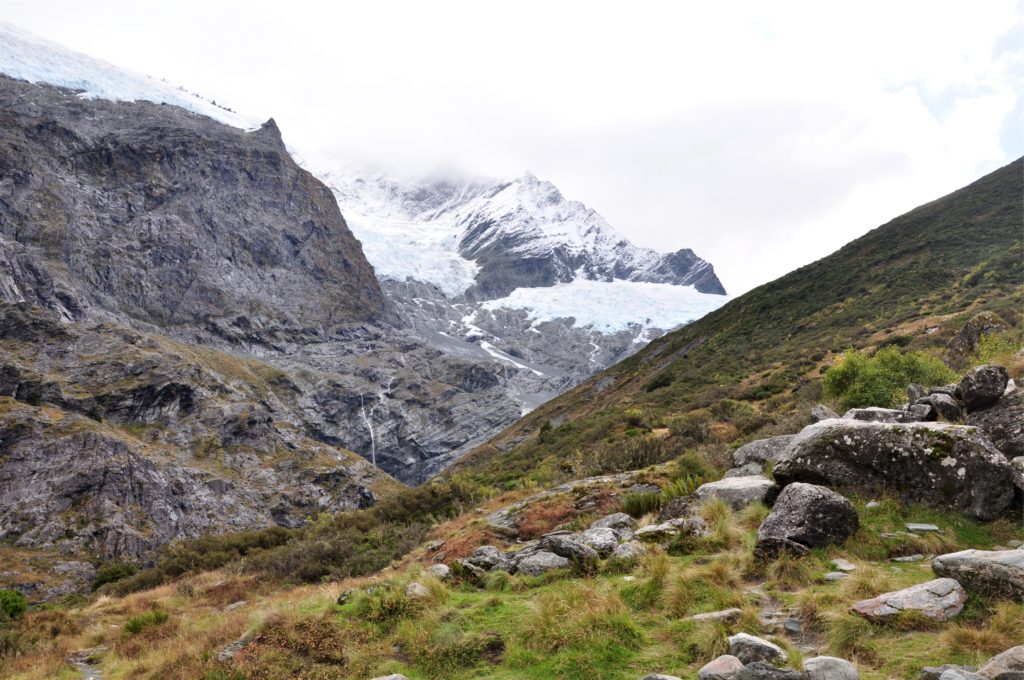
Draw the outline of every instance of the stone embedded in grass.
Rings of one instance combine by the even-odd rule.
[[[758,661],[777,662],[784,663],[788,660],[788,656],[782,648],[769,641],[762,638],[741,632],[728,638],[728,649],[730,654],[736,657],[746,664]]]
[[[565,568],[570,567],[570,560],[545,550],[539,550],[528,555],[518,562],[516,568],[517,573],[524,574],[530,576],[537,576],[556,569]]]
[[[379,676],[371,680],[409,680],[409,678],[402,674],[390,674],[385,676]]]
[[[859,672],[853,664],[846,660],[840,658],[827,656],[818,656],[803,660],[803,667],[807,680],[859,680]]]
[[[429,597],[430,593],[429,589],[424,584],[417,581],[415,581],[408,584],[405,590],[405,594],[409,597],[415,599],[421,599]]]
[[[896,563],[909,563],[918,562],[924,560],[925,556],[922,554],[914,554],[910,555],[890,558],[890,561]]]
[[[757,502],[767,503],[774,494],[777,488],[774,482],[760,475],[728,478],[702,485],[695,490],[694,495],[702,500],[718,499],[726,503],[734,509],[740,509]]]
[[[1015,672],[1024,672],[1024,645],[1020,645],[1011,648],[997,655],[984,664],[977,672],[988,680],[998,680],[1003,674],[1007,674]]]
[[[913,533],[918,533],[941,532],[941,528],[935,524],[927,523],[907,523],[905,526],[907,530]]]
[[[741,467],[750,463],[758,464],[763,470],[763,465],[770,461],[774,462],[788,447],[795,435],[781,435],[753,441],[738,447],[731,456],[735,467]]]
[[[955,579],[971,592],[989,596],[1004,597],[1024,602],[1024,551],[1018,550],[987,551],[981,550],[965,550],[936,557],[931,564],[933,570],[937,575]]]
[[[675,676],[653,673],[655,674],[648,674],[642,677],[641,680],[683,680],[677,676]]]
[[[634,538],[641,541],[650,542],[658,542],[667,540],[678,534],[678,529],[666,522],[667,523],[647,525],[638,529],[634,533]]]
[[[804,481],[840,488],[853,488],[869,493],[884,490],[896,494],[902,502],[917,502],[960,510],[974,519],[989,521],[1004,515],[1013,503],[1014,491],[1009,462],[977,428],[941,423],[886,424],[849,420],[830,420],[805,427],[773,469],[775,478],[780,485]]]
[[[611,556],[617,559],[635,559],[647,553],[647,547],[638,541],[633,540],[621,544],[615,548]]]
[[[501,569],[508,570],[508,561],[497,547],[489,545],[485,545],[479,547],[468,557],[463,561],[486,571],[497,569]]]
[[[871,621],[880,623],[895,619],[905,613],[915,613],[939,621],[946,621],[954,617],[962,611],[966,598],[966,591],[956,580],[949,578],[940,578],[901,590],[887,593],[854,603],[851,607],[851,611]]]
[[[742,610],[738,608],[730,608],[724,610],[702,613],[694,615],[690,618],[694,621],[702,622],[707,621],[734,622],[742,616]]]
[[[852,503],[844,497],[825,487],[797,482],[786,486],[776,501],[772,511],[758,529],[756,536],[755,554],[760,558],[773,558],[783,551],[799,555],[807,553],[810,549],[843,542],[859,528],[859,522],[856,510]]]
[[[842,580],[847,578],[848,574],[843,572],[827,572],[823,577],[825,581],[829,582],[833,582]]]
[[[832,565],[839,571],[848,572],[853,571],[857,568],[855,564],[845,559],[841,558],[833,558],[831,561]]]
[[[733,680],[737,674],[742,669],[744,665],[742,661],[736,657],[731,655],[723,655],[716,658],[698,670],[698,680]]]
[[[991,364],[976,367],[967,372],[956,387],[956,395],[963,403],[966,411],[970,413],[994,404],[1003,394],[1009,381],[1009,374],[1003,366]]]
[[[599,519],[591,523],[590,528],[595,529],[607,528],[615,530],[625,529],[630,530],[634,529],[637,525],[637,521],[632,517],[625,513],[617,512]]]
[[[433,564],[426,568],[427,573],[441,580],[448,580],[451,576],[451,568],[444,564]]]

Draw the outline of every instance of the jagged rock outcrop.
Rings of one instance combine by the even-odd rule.
[[[793,441],[774,468],[775,479],[780,485],[801,482],[868,491],[887,491],[907,501],[956,508],[977,519],[991,520],[1005,513],[1013,502],[1014,492],[1010,463],[976,428],[938,423],[913,423],[909,424],[866,422],[851,420],[828,420],[806,427]]]
[[[807,554],[812,548],[824,547],[831,544],[840,544],[856,532],[859,526],[856,509],[849,500],[829,489],[811,484],[797,482],[787,485],[779,495],[771,512],[758,529],[756,536],[755,554],[761,557],[772,557],[784,551],[799,555]]]

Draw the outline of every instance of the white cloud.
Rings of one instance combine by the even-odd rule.
[[[195,89],[248,114],[276,117],[289,144],[309,155],[325,154],[410,168],[447,165],[498,176],[530,169],[598,210],[638,243],[666,250],[689,246],[714,263],[730,293],[737,293],[821,256],[903,211],[961,186],[1020,154],[1021,100],[1024,84],[1019,2],[997,0],[969,5],[960,2],[734,3],[442,2],[313,3],[216,2],[136,3],[123,0],[85,3],[9,0],[0,4],[0,18],[84,52]]]

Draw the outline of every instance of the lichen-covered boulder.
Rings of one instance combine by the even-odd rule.
[[[784,551],[796,554],[805,554],[812,548],[841,543],[859,529],[858,516],[854,505],[847,499],[832,490],[816,485],[796,482],[786,486],[778,498],[771,512],[758,529],[756,537],[755,554],[763,558],[772,557]]]
[[[618,534],[614,529],[608,528],[591,528],[578,535],[578,540],[585,545],[593,549],[603,558],[609,556],[619,544],[619,538]]]
[[[781,435],[764,439],[756,440],[743,445],[736,449],[732,455],[734,465],[738,467],[751,463],[758,463],[762,465],[769,461],[775,461],[788,447],[795,435]]]
[[[905,410],[876,407],[850,409],[843,415],[843,419],[869,422],[898,423],[918,422],[927,419],[927,414]]]
[[[1024,551],[1016,550],[984,551],[971,549],[938,556],[932,562],[932,568],[936,575],[955,579],[970,592],[1024,601]]]
[[[990,406],[1000,399],[1006,389],[1009,379],[1008,371],[1003,366],[988,364],[972,368],[959,382],[956,389],[956,395],[964,405],[965,410],[969,413]]]
[[[591,523],[590,529],[601,528],[608,528],[616,530],[620,530],[624,529],[631,530],[637,526],[637,521],[632,517],[626,513],[618,512],[601,518]]]
[[[531,553],[516,563],[516,569],[517,573],[532,576],[537,576],[552,570],[562,568],[570,567],[570,560],[545,550],[540,550]]]
[[[695,490],[694,495],[701,500],[707,500],[715,498],[722,500],[734,509],[740,509],[756,502],[768,503],[777,491],[776,483],[764,477],[759,475],[728,478],[702,485]]]
[[[940,578],[898,591],[885,593],[876,597],[854,603],[851,607],[852,612],[875,622],[886,622],[905,613],[913,612],[938,621],[949,620],[961,612],[966,600],[966,591],[956,580],[948,578]]]
[[[971,412],[965,420],[966,424],[977,427],[982,430],[996,448],[1009,459],[1024,456],[1024,390],[1018,389],[1003,397],[987,408]]]
[[[936,393],[922,397],[915,403],[920,404],[925,404],[933,408],[937,415],[948,421],[959,421],[962,414],[960,403],[953,397],[947,394],[941,393]]]
[[[746,665],[756,661],[777,662],[784,663],[788,660],[788,656],[782,648],[765,639],[742,632],[728,637],[728,649],[730,654],[736,657]]]
[[[833,488],[849,488],[868,492],[887,492],[905,501],[958,509],[975,519],[992,520],[1004,514],[1013,502],[1014,488],[1010,463],[977,428],[941,423],[892,424],[851,420],[831,420],[808,426],[798,435],[774,467],[775,481],[784,486],[795,481],[826,485]]]

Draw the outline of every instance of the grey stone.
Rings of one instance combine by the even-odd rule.
[[[638,541],[632,540],[621,544],[616,547],[612,553],[612,558],[625,559],[635,559],[647,553],[647,547]]]
[[[661,489],[657,485],[651,484],[636,484],[627,489],[627,493],[634,494],[654,494],[656,495],[661,493]]]
[[[881,507],[881,503],[880,503],[876,501],[869,501],[865,506],[866,509],[872,510]]]
[[[912,383],[908,386],[907,390],[908,404],[914,404],[927,395],[925,388],[921,385]]]
[[[970,413],[992,405],[1000,399],[1006,389],[1009,379],[1008,373],[1004,367],[990,364],[976,367],[967,372],[958,384],[956,390],[956,395],[963,404],[966,412]]]
[[[653,674],[648,674],[643,676],[640,680],[683,680],[677,676],[662,674],[655,673]]]
[[[740,509],[756,502],[768,503],[777,489],[775,483],[762,476],[750,476],[746,477],[737,477],[704,484],[697,488],[693,495],[702,500],[708,500],[714,498],[720,499],[734,509]]]
[[[463,561],[484,570],[490,570],[502,567],[507,561],[498,548],[491,545],[484,545],[475,549],[471,555]]]
[[[956,421],[960,420],[962,413],[960,404],[954,397],[944,393],[937,393],[923,397],[915,403],[922,404],[926,404],[932,407],[941,418],[950,421]]]
[[[793,637],[801,635],[803,630],[802,624],[799,619],[791,618],[783,620],[783,629],[787,635]]]
[[[921,669],[919,676],[919,680],[938,680],[944,672],[950,669],[971,672],[976,670],[974,667],[949,664],[944,664],[937,667],[925,667]]]
[[[742,615],[742,610],[738,608],[732,608],[724,610],[697,614],[692,616],[691,619],[698,622],[705,621],[712,621],[733,622],[739,619]]]
[[[1004,514],[1013,502],[1014,489],[1009,463],[976,428],[938,423],[891,424],[847,420],[832,420],[809,426],[800,433],[774,468],[775,480],[782,485],[803,481],[868,492],[888,491],[906,502],[919,502],[939,507],[959,509],[975,519],[992,520]],[[893,480],[899,480],[899,485],[894,487]]]
[[[756,440],[743,445],[736,449],[732,455],[734,465],[738,467],[751,463],[760,464],[762,468],[765,463],[776,460],[789,445],[795,435],[781,435],[764,439]]]
[[[730,655],[722,655],[708,663],[698,670],[698,680],[732,680],[743,667],[745,665],[737,657]]]
[[[833,582],[842,580],[847,578],[848,574],[843,572],[829,572],[823,575],[823,579],[828,582]]]
[[[995,680],[1003,674],[1024,671],[1024,645],[1019,645],[1011,648],[995,656],[985,663],[982,667],[978,669],[978,673],[988,680]]]
[[[988,407],[970,413],[965,420],[966,424],[977,427],[982,430],[1000,452],[1009,459],[1024,456],[1024,390],[1015,390]]]
[[[516,568],[517,573],[533,576],[537,576],[555,569],[565,568],[570,566],[570,560],[545,550],[541,550],[532,553],[518,562]]]
[[[1024,602],[1024,551],[1018,550],[987,551],[981,550],[965,550],[936,557],[932,562],[932,568],[936,575],[955,579],[970,592],[990,596],[1003,597]]]
[[[647,525],[638,529],[633,533],[636,540],[648,542],[657,542],[666,541],[679,533],[678,529],[672,525],[667,523]]]
[[[859,672],[853,664],[846,660],[840,658],[825,656],[811,657],[803,660],[803,669],[808,680],[859,680]]]
[[[371,680],[409,680],[409,678],[402,674],[390,674],[385,676],[379,676]]]
[[[941,578],[898,591],[883,594],[876,597],[854,603],[851,607],[851,611],[872,621],[883,622],[899,615],[904,612],[914,612],[939,621],[945,621],[951,619],[962,611],[966,598],[966,592],[958,582],[949,578]]]
[[[934,533],[941,532],[941,528],[934,524],[926,523],[908,523],[905,525],[907,530],[913,533]]]
[[[422,599],[430,596],[430,590],[423,584],[417,581],[415,581],[408,584],[405,590],[406,595],[414,599]]]
[[[830,561],[835,567],[837,569],[844,572],[848,572],[856,570],[856,565],[848,560],[841,558],[834,558]]]
[[[801,672],[786,668],[778,668],[762,661],[756,661],[746,665],[734,676],[734,680],[803,680],[805,675]]]
[[[742,632],[728,637],[729,653],[739,659],[746,665],[756,661],[778,662],[785,663],[789,657],[781,647],[765,639]]]
[[[942,680],[985,680],[984,676],[977,673],[955,668],[950,668],[943,671],[939,677]]]
[[[817,404],[812,408],[811,413],[812,422],[819,422],[823,420],[834,419],[838,419],[840,416],[828,407],[821,404]]]
[[[614,529],[608,528],[591,528],[579,534],[579,541],[596,551],[603,558],[608,557],[615,549],[619,543],[619,535]]]
[[[902,556],[890,558],[890,561],[897,563],[911,563],[923,561],[926,557],[922,554],[914,554],[912,555]]]
[[[678,496],[672,499],[663,507],[658,516],[658,522],[664,522],[681,517],[697,514],[699,511],[699,501],[694,495],[688,495],[684,496]]]
[[[889,423],[905,423],[922,421],[926,419],[922,415],[902,410],[877,407],[869,407],[865,408],[857,408],[848,410],[843,416],[843,420],[854,420],[866,422]]]
[[[440,564],[433,564],[427,567],[426,573],[443,581],[451,578],[451,568],[447,565],[438,563]]]
[[[569,534],[557,534],[555,535],[547,535],[542,538],[539,544],[540,549],[548,551],[577,563],[583,564],[596,562],[599,558],[598,552],[593,548],[583,542],[573,535]]]
[[[604,528],[633,530],[637,525],[637,521],[626,513],[617,512],[594,521],[590,526],[591,529],[599,529]]]
[[[785,487],[779,496],[771,512],[758,529],[756,536],[755,554],[762,558],[775,556],[782,551],[804,555],[809,549],[843,542],[859,528],[859,522],[855,508],[849,500],[829,489],[811,484],[796,482]]]
[[[1012,474],[1015,486],[1022,491],[1024,491],[1024,456],[1018,456],[1011,461]]]

